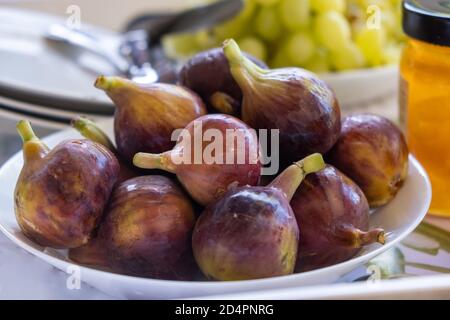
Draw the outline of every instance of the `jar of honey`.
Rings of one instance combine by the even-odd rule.
[[[403,28],[409,39],[402,56],[400,71],[400,120],[405,132],[411,152],[421,163],[427,171],[432,183],[433,195],[430,213],[439,216],[450,217],[450,1],[440,0],[405,0],[403,4]]]

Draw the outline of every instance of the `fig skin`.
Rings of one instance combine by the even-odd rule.
[[[172,280],[190,280],[195,276],[197,270],[192,253],[191,237],[196,218],[190,200],[178,185],[169,178],[162,176],[144,176],[131,179],[120,184],[113,193],[109,207],[98,231],[98,238],[106,247],[106,252],[109,268],[117,272],[127,275]]]
[[[291,200],[291,206],[295,214],[300,231],[299,251],[295,271],[301,272],[329,266],[348,260],[357,254],[363,246],[378,242],[385,244],[385,234],[382,229],[376,228],[369,231],[369,208],[367,200],[359,187],[342,173],[332,166],[327,165],[325,169],[313,174],[308,175]]]
[[[15,194],[15,210],[18,223],[25,235],[40,245],[59,249],[79,247],[88,242],[101,217],[119,173],[119,165],[117,160],[111,152],[101,145],[87,140],[69,140],[62,142],[50,151],[32,132],[28,122],[22,121],[17,125],[24,140],[24,165],[16,185]]]
[[[184,86],[189,88],[198,94],[203,100],[211,111],[219,111],[230,114],[240,114],[240,107],[242,99],[242,91],[231,74],[229,65],[222,48],[214,48],[199,53],[186,62],[182,68],[179,75],[179,83]],[[244,53],[245,56],[261,68],[267,69],[267,65],[263,62],[249,54]],[[226,106],[221,105],[222,102]]]
[[[120,183],[127,180],[132,178],[138,176],[138,173],[129,166],[121,157],[116,148],[114,144],[109,138],[105,132],[97,126],[97,124],[84,117],[78,116],[73,118],[71,122],[71,126],[79,132],[83,136],[87,139],[97,143],[101,144],[113,153],[116,157],[119,162],[120,166],[120,170],[119,177],[116,183]]]
[[[376,115],[366,114],[347,116],[343,121],[341,134],[336,144],[327,156],[328,161],[354,181],[362,189],[368,200],[371,207],[377,207],[387,204],[397,193],[402,186],[407,176],[408,170],[408,159],[409,151],[404,136],[398,127],[387,119]]]
[[[160,153],[169,150],[176,144],[170,139],[174,130],[183,128],[191,121],[207,113],[206,108],[199,96],[187,88],[169,84],[158,83],[143,85],[118,77],[109,77],[99,76],[95,83],[96,87],[105,91],[116,106],[114,126],[116,144],[118,152],[127,163],[131,164],[133,156],[138,152]]]
[[[259,145],[255,132],[242,121],[230,115],[216,114],[211,114],[199,118],[187,125],[185,129],[189,134],[190,143],[186,145],[181,136],[173,150],[160,154],[152,154],[140,153],[135,155],[134,164],[138,167],[148,169],[162,169],[176,174],[178,179],[194,200],[204,207],[217,199],[231,186],[257,185],[261,174],[261,165],[259,157]],[[211,143],[195,133],[195,126],[201,122],[203,133],[211,129],[218,130],[226,138],[226,130],[238,130],[245,135],[245,143],[244,150],[232,146],[228,146],[224,137],[222,156],[232,154],[235,160],[238,155],[245,154],[245,160],[241,165],[234,160],[234,164],[226,164],[226,158],[220,163],[206,163],[202,156],[201,163],[195,163],[194,158],[196,141],[202,146],[200,151],[203,155],[205,148]],[[183,155],[190,144],[191,150],[191,157],[188,162],[177,164],[173,161],[173,157]]]
[[[224,52],[229,62],[232,75],[242,89],[243,97],[241,119],[254,129],[279,129],[280,139],[280,165],[284,167],[311,153],[325,153],[330,150],[337,140],[341,129],[341,117],[339,104],[334,93],[328,85],[311,72],[298,68],[288,68],[265,70],[260,68],[243,56],[237,44],[233,40],[229,40],[224,43]]]
[[[207,278],[227,281],[266,278],[291,274],[294,270],[298,247],[299,232],[297,223],[289,202],[298,186],[306,174],[320,170],[323,166],[323,161],[321,155],[314,155],[308,160],[301,161],[289,167],[268,186],[264,187],[253,187],[247,186],[231,189],[215,202],[206,208],[199,218],[194,230],[192,243],[195,258],[201,270]]]
[[[113,271],[109,267],[108,257],[105,244],[99,239],[97,235],[94,235],[87,244],[80,247],[74,248],[69,249],[68,253],[69,259],[76,263],[95,267],[99,267],[105,270]]]

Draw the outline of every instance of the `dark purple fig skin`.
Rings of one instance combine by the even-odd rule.
[[[16,216],[19,224],[26,236],[43,246],[55,248],[72,248],[82,246],[88,242],[101,217],[119,173],[119,163],[113,154],[100,144],[86,140],[68,140],[59,144],[42,159],[36,159],[25,165],[18,180],[15,193],[15,202]]]
[[[328,266],[345,261],[357,254],[362,249],[353,240],[342,231],[346,228],[357,228],[366,232],[369,227],[369,208],[368,203],[362,191],[356,184],[335,168],[329,165],[318,173],[308,175],[296,192],[291,202],[291,206],[295,214],[299,227],[301,235],[299,243],[299,248],[296,266],[296,272],[307,271]]]
[[[110,270],[108,266],[109,264],[105,245],[95,234],[88,243],[80,247],[73,248],[68,251],[69,259],[77,263],[101,268],[105,270]]]
[[[238,109],[236,114],[240,113],[240,107],[242,99],[242,91],[234,79],[230,72],[228,61],[225,56],[222,48],[213,48],[199,53],[186,62],[182,68],[179,75],[179,81],[181,85],[189,88],[201,96],[210,111],[217,111],[211,104],[211,97],[214,93],[219,92],[225,93],[235,100],[235,105]],[[262,68],[267,69],[267,65],[263,62],[251,55],[245,53],[245,56]]]
[[[296,258],[299,233],[298,227],[292,210],[284,194],[277,189],[269,187],[241,187],[229,191],[221,198],[211,205],[207,207],[199,218],[194,230],[193,239],[193,248],[196,261],[207,278],[220,280],[239,280],[265,278],[289,274],[293,272]]]
[[[100,226],[98,237],[106,246],[108,265],[114,271],[128,275],[160,279],[181,280],[190,280],[195,276],[197,271],[192,252],[191,240],[192,232],[195,222],[195,217],[192,205],[189,199],[177,184],[167,177],[161,176],[142,176],[125,181],[114,190],[109,208]]]
[[[327,155],[328,161],[357,183],[365,194],[371,207],[381,206],[389,202],[397,193],[402,186],[407,176],[409,151],[404,137],[399,128],[388,119],[376,115],[362,114],[346,117],[343,121],[341,135],[333,148]]]
[[[157,83],[144,85],[135,83],[129,80],[117,77],[101,77],[97,79],[95,86],[105,91],[116,106],[114,125],[115,138],[118,151],[124,161],[131,165],[133,156],[139,152],[159,153],[170,150],[176,143],[170,138],[174,130],[183,128],[191,121],[207,113],[206,108],[199,96],[189,89],[179,86],[169,84]]]
[[[280,129],[280,163],[282,168],[312,153],[325,153],[330,150],[337,140],[341,129],[341,118],[339,105],[334,94],[327,84],[308,71],[297,68],[287,68],[283,69],[275,69],[262,77],[271,83],[278,83],[277,87],[259,85],[252,94],[246,94],[243,101],[242,112],[242,120],[255,129]]]
[[[261,164],[258,157],[256,162],[251,164],[249,152],[251,146],[256,146],[256,151],[258,147],[258,141],[256,135],[246,134],[245,157],[245,164],[195,164],[192,158],[191,164],[184,164],[178,166],[175,173],[182,184],[194,199],[200,204],[205,206],[217,199],[227,190],[230,185],[237,186],[242,186],[249,185],[254,186],[258,184],[261,172]],[[228,115],[216,114],[212,114],[196,119],[202,122],[203,133],[209,129],[217,129],[224,133],[224,137],[227,129],[235,129],[248,131],[250,128],[243,122],[238,119]],[[194,137],[194,124],[192,121],[185,129],[189,131],[192,137]],[[224,140],[224,155],[234,151],[236,160],[238,150],[229,151]],[[209,143],[210,142],[204,142],[202,152]],[[174,152],[177,152],[179,145],[174,148]],[[190,146],[194,146],[193,138]],[[194,154],[193,147],[190,155]]]

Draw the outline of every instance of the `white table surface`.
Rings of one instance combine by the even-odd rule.
[[[0,232],[0,299],[111,299],[108,295],[102,293],[84,283],[81,283],[80,289],[68,290],[66,284],[68,275],[60,271],[41,260],[28,253],[14,244]]]

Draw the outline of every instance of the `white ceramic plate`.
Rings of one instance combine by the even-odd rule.
[[[115,297],[141,299],[147,298],[157,299],[203,297],[222,294],[312,285],[333,283],[342,276],[393,246],[414,230],[424,217],[429,207],[431,198],[431,186],[425,171],[411,155],[410,160],[409,176],[403,187],[393,201],[386,206],[379,209],[370,216],[370,226],[382,227],[388,232],[387,243],[383,246],[376,244],[367,247],[356,257],[348,261],[329,267],[305,273],[259,280],[223,282],[190,282],[157,280],[125,276],[80,266],[82,280],[91,285]],[[22,155],[20,151],[10,159],[0,170],[0,180],[2,184],[0,191],[0,229],[14,242],[19,246],[63,271],[67,271],[69,267],[73,265],[66,257],[66,252],[44,248],[27,239],[20,230],[15,218],[13,202],[13,192],[22,164]],[[65,139],[79,137],[75,130],[65,130],[43,139],[49,146],[53,146]],[[103,127],[108,132],[112,132],[112,126],[110,121]]]
[[[38,119],[60,123],[66,127],[75,116],[85,116],[96,121],[101,121],[112,117],[111,116],[82,112],[73,112],[64,110],[60,110],[53,108],[33,103],[25,102],[1,96],[0,97],[0,109],[17,114],[16,121],[23,119]]]
[[[344,111],[348,107],[352,107],[369,102],[378,98],[393,95],[397,92],[398,84],[398,66],[386,66],[372,69],[364,69],[335,73],[322,74],[319,76],[332,87],[336,94],[339,102]]]
[[[62,53],[57,47],[50,45],[43,37],[50,25],[55,23],[62,24],[67,23],[64,19],[54,16],[30,11],[0,8],[0,94],[14,98],[52,106],[58,109],[68,109],[76,111],[84,111],[111,114],[114,109],[112,104],[103,92],[92,87],[96,77],[99,73],[110,74],[114,73],[112,67],[97,59],[93,60],[92,55],[77,57],[84,61],[85,69],[66,53]],[[112,43],[119,40],[115,33],[110,32],[82,24],[83,28],[104,36],[106,40]],[[95,62],[95,70],[90,70],[86,65],[93,65]]]

